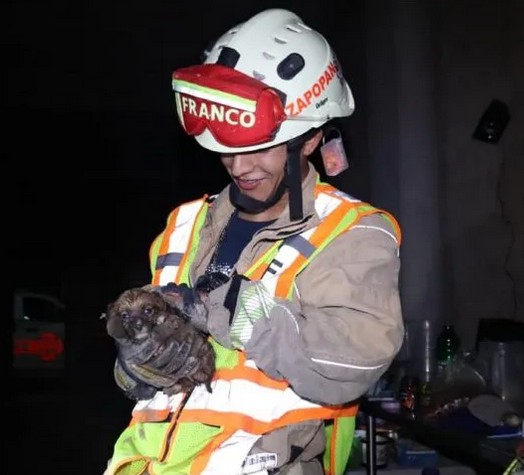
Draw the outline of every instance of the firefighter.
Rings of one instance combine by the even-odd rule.
[[[149,398],[137,402],[129,425],[120,434],[106,473],[110,475],[172,474],[196,475],[285,474],[300,475],[343,474],[349,457],[359,398],[384,374],[401,346],[404,333],[398,287],[400,230],[395,217],[322,181],[310,158],[319,148],[329,175],[348,167],[340,136],[326,132],[335,120],[352,115],[355,106],[352,93],[336,57],[325,37],[288,9],[268,9],[229,29],[205,51],[203,63],[174,70],[172,83],[177,114],[183,130],[220,160],[232,180],[222,191],[181,204],[170,213],[164,230],[153,241],[150,250],[152,284],[181,296],[198,284],[206,310],[194,316],[194,324],[208,333],[216,355],[216,369],[210,391],[202,384],[189,393],[166,395],[161,389]]]

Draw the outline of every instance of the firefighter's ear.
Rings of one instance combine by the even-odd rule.
[[[321,128],[317,132],[305,141],[302,147],[302,153],[307,157],[308,157],[315,151],[319,144],[323,136],[323,132]]]

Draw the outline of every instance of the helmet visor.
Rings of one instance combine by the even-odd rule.
[[[272,141],[281,124],[287,117],[279,94],[273,89],[259,81],[231,68],[216,64],[205,64],[178,69],[174,72],[172,83],[175,94],[177,115],[182,126],[187,134],[198,136],[208,129],[217,142],[229,147],[243,147],[261,144]]]

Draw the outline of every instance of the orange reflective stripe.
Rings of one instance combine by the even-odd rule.
[[[168,408],[164,409],[155,409],[135,411],[133,412],[131,421],[130,425],[141,422],[152,422],[165,421],[169,417],[171,410]]]
[[[238,361],[237,365],[239,366],[241,365],[245,365],[246,361],[247,361],[247,357],[246,353],[242,351],[238,351],[237,353],[238,357]]]
[[[330,472],[325,475],[335,475],[335,470],[337,466],[337,443],[338,439],[337,434],[338,425],[337,423],[337,419],[334,419],[333,424],[331,436],[329,441],[330,445],[330,459],[329,464]]]
[[[356,206],[345,202],[343,202],[331,213],[327,216],[323,222],[313,234],[311,237],[311,241],[314,246],[317,247],[329,236],[332,230],[336,228],[338,224],[348,212],[350,209]]]
[[[277,242],[267,251],[264,254],[258,261],[253,264],[245,274],[247,276],[252,280],[261,280],[264,274],[281,244],[281,240]]]
[[[280,381],[270,378],[258,369],[242,366],[230,369],[220,369],[215,372],[213,379],[219,379],[227,381],[231,381],[237,379],[244,379],[257,384],[257,385],[272,389],[286,390],[290,385],[284,381]]]
[[[162,241],[155,257],[155,266],[159,256],[164,255],[168,252],[169,246],[169,239],[174,229],[176,223],[176,219],[180,209],[178,206],[169,216],[166,228],[163,233],[162,237]],[[153,277],[151,284],[158,285],[160,281],[160,276],[162,269],[157,269],[155,268]]]
[[[294,277],[305,262],[306,262],[307,258],[300,254],[294,259],[294,261],[289,267],[278,279],[275,291],[275,296],[282,298],[287,298],[294,281]]]
[[[318,182],[315,186],[315,196],[318,196],[321,192],[330,194],[329,193],[334,191],[338,191],[336,188],[329,184],[325,182]]]
[[[141,475],[145,473],[147,468],[147,462],[142,455],[136,456],[126,457],[119,461],[117,467],[110,473],[118,473],[116,474],[125,473],[132,473],[137,475]],[[127,471],[124,467],[132,464],[135,462],[142,462],[139,464],[144,466],[138,470],[140,471],[135,471],[131,472]],[[125,471],[122,472],[123,467]]]
[[[381,214],[386,217],[389,222],[390,222],[394,229],[397,240],[397,246],[400,247],[401,243],[401,238],[402,236],[401,229],[398,222],[394,216],[390,213],[386,211],[382,210],[374,210],[370,209],[370,210],[360,212],[361,217],[372,215],[377,213]]]
[[[309,239],[310,243],[316,248],[324,242],[351,208],[355,206],[345,202],[341,202],[335,210],[327,216],[323,222],[317,228]],[[304,255],[299,254],[294,261],[279,278],[276,288],[276,296],[283,298],[287,298],[292,285],[296,276],[308,259]]]
[[[180,415],[179,422],[202,422],[213,425],[228,427],[232,427],[238,430],[243,430],[251,434],[260,435],[288,425],[300,423],[307,420],[322,419],[331,419],[344,416],[355,416],[358,411],[358,405],[354,404],[336,409],[326,407],[308,408],[291,410],[279,418],[268,421],[261,421],[241,413],[229,412],[217,412],[205,409],[192,409],[186,408]]]
[[[195,228],[198,224],[198,216],[200,213],[200,209],[193,222],[189,241],[186,250],[183,254],[177,273],[175,281],[176,283],[180,283],[181,276],[184,271],[187,260],[191,254],[191,252],[189,252],[192,248],[193,243],[196,237],[198,239],[198,233],[195,233]],[[192,203],[203,200],[203,206],[206,206],[208,196],[206,193],[202,198],[198,200],[194,200]]]
[[[198,475],[202,473],[208,464],[211,456],[216,449],[232,435],[230,432],[226,431],[214,437],[206,447],[202,449],[202,450],[192,463],[190,469],[190,475]]]
[[[262,263],[253,271],[249,273],[246,273],[246,275],[249,275],[250,279],[254,281],[256,280],[260,280],[267,269],[269,264],[269,263],[265,262],[263,263]]]
[[[398,243],[399,248],[401,244],[402,236],[401,229],[399,224],[395,217],[390,213],[386,211],[382,211],[382,213],[388,217],[390,221],[394,228]]]
[[[159,253],[159,248],[163,240],[165,234],[163,231],[157,235],[151,244],[149,248],[149,267],[151,275],[154,279],[155,271],[156,271],[157,257]]]

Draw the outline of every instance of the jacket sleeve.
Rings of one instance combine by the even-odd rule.
[[[287,380],[296,392],[304,398],[323,404],[342,404],[356,399],[366,392],[388,368],[401,346],[404,332],[398,286],[400,264],[397,244],[388,225],[379,215],[362,219],[361,225],[339,236],[318,255],[296,279],[296,297],[291,301],[278,299],[277,304],[272,307],[269,318],[256,320],[250,340],[244,345],[248,356],[269,376]]]

